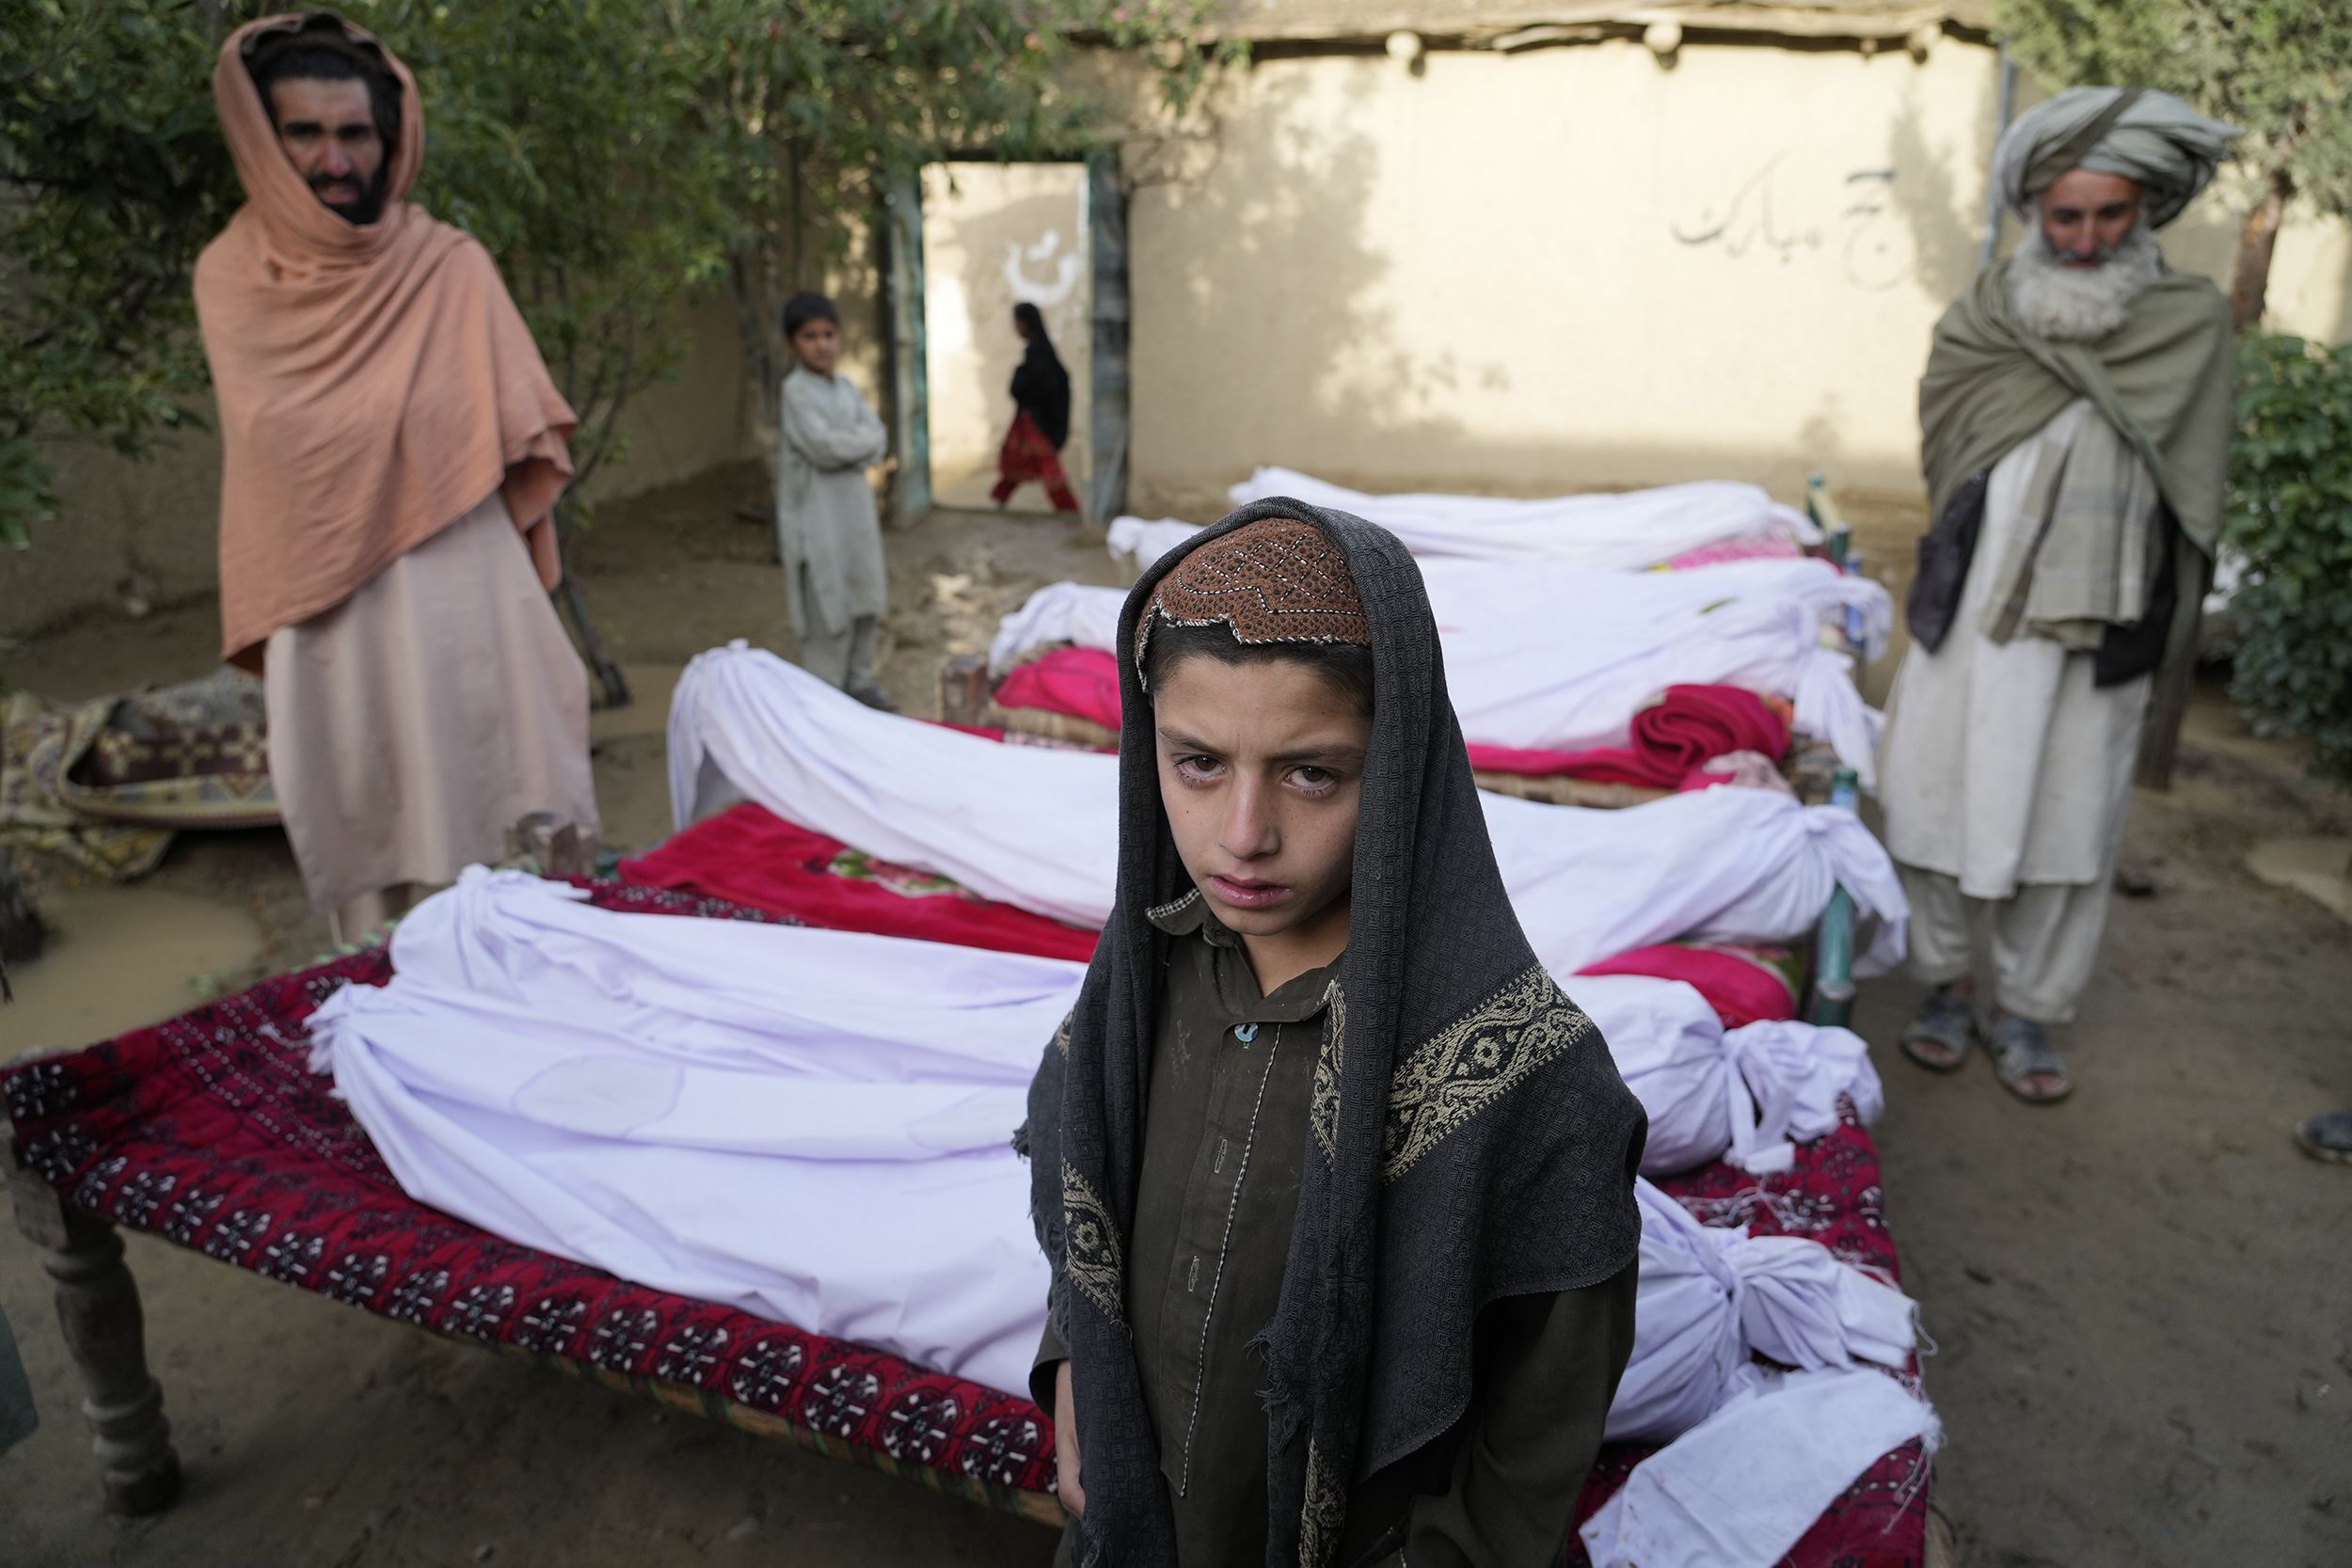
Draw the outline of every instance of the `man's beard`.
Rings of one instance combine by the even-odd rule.
[[[2163,262],[2160,247],[2145,225],[2137,225],[2099,265],[2071,267],[2049,245],[2036,214],[2012,261],[2009,277],[2010,304],[2021,325],[2037,336],[2052,340],[2096,341],[2122,326],[2137,297],[2162,276]]]
[[[377,221],[382,215],[389,185],[389,164],[379,167],[375,174],[362,185],[358,198],[347,202],[328,201],[322,193],[319,199],[332,211],[355,226],[364,226]],[[325,186],[346,182],[337,178],[321,175],[310,177],[309,183],[315,194],[320,194]]]

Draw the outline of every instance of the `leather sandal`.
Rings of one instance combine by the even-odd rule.
[[[1966,997],[1941,989],[1931,991],[1898,1042],[1906,1056],[1925,1069],[1941,1073],[1956,1072],[1965,1063],[1975,1034],[1974,1008]],[[1938,1047],[1950,1054],[1922,1053],[1921,1045]]]
[[[2352,1164],[2352,1110],[2339,1110],[2312,1117],[2297,1126],[2296,1136],[2298,1147],[2313,1158]]]
[[[2007,1013],[1995,1012],[1979,1021],[1979,1031],[1985,1043],[2000,1083],[2020,1100],[2032,1104],[2051,1104],[2069,1096],[2074,1086],[2042,1026],[2033,1021]],[[2055,1078],[2059,1085],[2054,1089],[2027,1087],[2026,1081],[2035,1077]]]

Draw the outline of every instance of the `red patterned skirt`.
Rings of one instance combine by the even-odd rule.
[[[1003,506],[1021,483],[1035,481],[1043,484],[1056,512],[1077,512],[1080,505],[1070,486],[1057,451],[1027,410],[1018,410],[1002,445],[998,458],[999,480],[990,492],[997,506]]]

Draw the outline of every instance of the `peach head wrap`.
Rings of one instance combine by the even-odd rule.
[[[280,15],[243,26],[225,42],[213,77],[216,109],[247,200],[198,260],[195,296],[218,404],[225,457],[219,530],[223,657],[249,664],[273,632],[338,606],[391,562],[499,492],[526,540],[543,585],[559,578],[551,508],[573,471],[565,443],[576,423],[485,247],[405,200],[423,156],[422,114],[413,76],[361,29],[342,25],[352,45],[379,55],[400,85],[401,120],[380,220],[354,226],[322,203],[285,156],[244,57],[248,39],[302,20]]]

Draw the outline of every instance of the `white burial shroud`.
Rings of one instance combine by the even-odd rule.
[[[1228,491],[1233,505],[1280,495],[1359,516],[1391,530],[1419,558],[1461,557],[1617,569],[1646,567],[1705,546],[1736,542],[1818,543],[1820,531],[1800,512],[1774,501],[1757,485],[1729,481],[1703,481],[1622,493],[1592,493],[1534,499],[1430,494],[1375,495],[1349,489],[1279,467],[1261,468]]]
[[[1023,1393],[1043,1318],[1047,1275],[1028,1218],[1028,1170],[1009,1146],[1037,1061],[1075,994],[1083,966],[902,939],[594,909],[569,885],[474,866],[397,927],[388,986],[344,986],[311,1017],[312,1066],[334,1081],[407,1194],[495,1234],[653,1287],[882,1349],[1007,1392]],[[1613,1434],[1665,1438],[1700,1420],[1750,1380],[1750,1350],[1801,1367],[1901,1361],[1911,1347],[1911,1304],[1809,1242],[1708,1229],[1645,1181],[1636,1184],[1644,1219],[1635,1349],[1610,1421]]]
[[[1727,604],[1799,604],[1813,611],[1817,631],[1843,633],[1849,609],[1858,612],[1866,657],[1881,657],[1892,628],[1892,598],[1883,586],[1809,556],[1721,562],[1669,572],[1611,572],[1567,567],[1446,561],[1421,563],[1445,645],[1450,685],[1454,684],[1454,648],[1463,637],[1501,626],[1515,637],[1544,636],[1548,657],[1569,675],[1599,669],[1616,658],[1651,657],[1676,641],[1692,611],[1704,614]],[[991,649],[991,666],[1001,673],[1037,647],[1060,642],[1112,652],[1126,590],[1061,581],[1037,590],[1019,610],[1003,617]],[[1661,617],[1677,617],[1675,630],[1661,634],[1653,625]],[[1692,679],[1677,672],[1657,686]]]
[[[1049,1274],[1028,1223],[1029,1170],[1009,1147],[1041,1052],[1074,998],[1082,964],[863,934],[596,910],[568,885],[474,866],[395,928],[389,985],[343,987],[312,1016],[313,1069],[327,1070],[407,1194],[502,1237],[648,1286],[868,1344],[995,1388],[1023,1393],[1040,1334]]]
[[[1665,688],[1676,684],[1728,685],[1792,701],[1797,731],[1825,739],[1870,787],[1882,721],[1856,690],[1850,656],[1822,644],[1823,633],[1841,637],[1852,610],[1870,657],[1883,652],[1892,626],[1891,597],[1882,585],[1806,557],[1721,563],[1674,572],[1608,572],[1549,565],[1449,561],[1423,563],[1422,571],[1441,641],[1449,692],[1470,743],[1531,750],[1574,751],[1628,744],[1633,715]],[[1124,591],[1063,582],[1043,587],[1002,621],[991,648],[991,666],[1001,673],[1039,647],[1058,642],[1113,652]]]
[[[1795,1144],[1823,1136],[1838,1125],[1840,1096],[1850,1100],[1861,1122],[1873,1125],[1884,1108],[1883,1089],[1863,1040],[1848,1030],[1792,1022],[1761,1022],[1727,1031],[1699,991],[1684,982],[1646,976],[1571,974],[1561,980],[1565,991],[1597,1025],[1625,1081],[1649,1116],[1641,1170],[1647,1176],[1671,1175],[1721,1158],[1756,1174],[1787,1170],[1793,1162]]]
[[[1749,1353],[1801,1369],[1843,1368],[1865,1362],[1900,1370],[1916,1345],[1916,1307],[1903,1292],[1840,1260],[1818,1243],[1796,1237],[1751,1237],[1742,1229],[1704,1227],[1677,1202],[1644,1180],[1636,1180],[1636,1197],[1643,1216],[1635,1344],[1607,1421],[1610,1440],[1662,1442],[1685,1433],[1755,1383],[1759,1373]]]
[[[1873,1463],[1916,1437],[1930,1458],[1941,1445],[1942,1428],[1931,1408],[1897,1380],[1875,1370],[1855,1369],[1760,1374],[1756,1386],[1634,1468],[1625,1483],[1579,1531],[1595,1568],[1772,1568]]]
[[[679,679],[667,731],[674,817],[680,830],[691,822],[701,767],[707,756],[742,794],[781,816],[885,859],[950,878],[985,896],[1079,925],[1100,927],[1112,907],[1116,870],[1117,759],[1106,754],[1011,746],[869,709],[772,654],[736,643],[697,656]],[[1881,974],[1901,958],[1907,905],[1888,856],[1855,815],[1830,807],[1807,807],[1778,792],[1727,786],[1693,791],[1617,812],[1550,806],[1484,793],[1480,798],[1502,878],[1532,947],[1556,976],[1637,946],[1688,937],[1763,942],[1788,942],[1812,929],[1839,884],[1877,929],[1857,971]]]
[[[1363,517],[1393,531],[1417,559],[1553,563],[1575,568],[1619,571],[1645,569],[1708,546],[1756,543],[1815,544],[1822,535],[1804,514],[1774,501],[1759,487],[1740,482],[1706,481],[1623,493],[1592,493],[1533,500],[1442,494],[1370,496],[1279,467],[1262,469],[1228,492],[1233,504],[1280,495]],[[1135,576],[1202,526],[1176,519],[1114,518],[1106,533],[1110,554]]]

